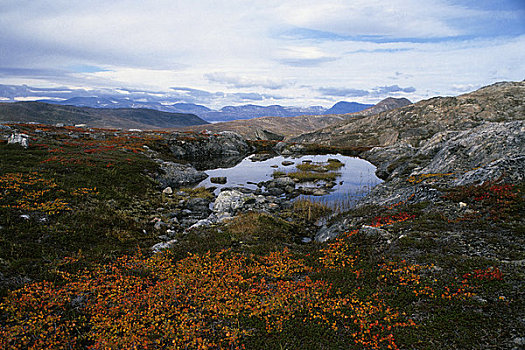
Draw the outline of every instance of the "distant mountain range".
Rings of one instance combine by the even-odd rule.
[[[220,122],[255,118],[268,116],[277,117],[291,117],[307,115],[345,114],[359,112],[374,105],[368,104],[364,104],[353,102],[338,102],[331,108],[327,109],[321,106],[313,106],[304,108],[296,107],[289,107],[277,105],[263,106],[250,104],[238,106],[226,106],[218,110],[213,110],[202,105],[187,103],[176,103],[171,105],[161,104],[157,102],[139,102],[131,100],[113,99],[94,97],[75,97],[64,101],[48,100],[38,100],[41,102],[63,105],[69,105],[81,107],[102,108],[146,108],[169,112],[194,114],[209,122]]]
[[[412,103],[406,98],[388,98],[364,110],[359,110],[361,104],[351,103],[347,105],[341,104],[334,106],[333,110],[348,110],[345,108],[354,108],[359,111],[353,113],[333,114],[305,115],[284,118],[280,117],[263,117],[248,119],[242,119],[203,125],[197,125],[185,128],[188,130],[195,131],[202,131],[206,130],[214,132],[227,131],[234,131],[240,134],[247,139],[258,140],[256,139],[264,140],[268,139],[275,140],[289,139],[298,135],[315,131],[315,130],[345,122],[349,120],[365,116],[371,116],[386,111],[406,106]]]
[[[124,89],[107,90],[74,90],[66,88],[35,88],[24,85],[20,86],[14,85],[0,85],[0,101],[13,102],[24,100],[33,100],[46,103],[69,106],[114,109],[131,108],[143,108],[166,112],[189,114],[194,114],[209,122],[216,122],[255,118],[268,116],[275,117],[291,117],[307,115],[320,115],[343,114],[359,112],[374,105],[340,101],[330,108],[320,106],[300,107],[279,106],[281,105],[262,106],[250,104],[238,106],[226,106],[218,110],[214,110],[202,105],[190,103],[181,103],[179,98],[173,97],[167,94],[143,91],[136,91]]]
[[[84,124],[89,127],[110,128],[135,129],[151,129],[178,128],[187,126],[209,124],[205,121],[194,114],[164,112],[150,109],[136,108],[124,108],[120,109],[110,108],[97,108],[55,105],[39,102],[17,102],[15,103],[0,103],[0,122],[35,122],[45,124],[53,124],[62,123],[69,125]]]

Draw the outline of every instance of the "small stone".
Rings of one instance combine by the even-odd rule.
[[[281,164],[284,166],[289,166],[295,164],[293,161],[283,161]]]
[[[250,159],[252,162],[263,161],[265,161],[274,157],[274,155],[267,153],[260,153],[262,154],[257,154],[253,155]]]
[[[275,203],[269,203],[268,205],[268,209],[271,210],[275,210],[279,209],[279,205]]]
[[[171,187],[166,187],[162,192],[163,194],[170,195],[174,192],[173,191]]]
[[[20,215],[20,218],[26,219],[26,220],[30,219],[30,216],[26,214],[22,214],[24,215]]]
[[[513,339],[513,342],[518,345],[525,345],[525,337],[518,337]]]
[[[271,188],[269,188],[268,191],[269,194],[275,196],[279,196],[285,193],[285,191],[283,189],[275,187]]]
[[[227,178],[225,177],[211,177],[210,179],[211,183],[220,184],[226,184],[227,182]]]
[[[332,188],[336,186],[336,183],[332,181],[327,182],[324,186],[324,187],[328,188]]]
[[[208,219],[201,219],[187,229],[186,230],[186,231],[191,230],[196,228],[210,226],[212,223],[213,222]]]
[[[311,238],[307,237],[303,237],[301,241],[301,242],[307,244],[305,243],[309,243],[313,240]]]
[[[162,242],[158,243],[151,247],[152,252],[154,253],[158,253],[162,251],[173,247],[178,241],[175,239],[165,242]]]
[[[167,221],[171,224],[177,224],[178,226],[179,222],[176,216],[174,216]]]
[[[462,208],[468,207],[467,206],[467,204],[463,202],[459,202],[459,207]]]
[[[315,189],[312,194],[315,196],[323,196],[329,193],[328,192],[328,191],[324,189]]]

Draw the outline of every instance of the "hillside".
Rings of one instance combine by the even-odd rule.
[[[186,129],[188,130],[199,131],[208,130],[213,132],[226,131],[234,131],[240,134],[247,139],[274,139],[279,140],[294,137],[298,135],[332,125],[362,115],[372,115],[387,110],[404,106],[411,103],[408,99],[403,99],[388,98],[371,107],[356,113],[344,114],[322,115],[305,115],[301,116],[284,118],[280,117],[267,117],[255,118],[247,120],[237,120],[229,122],[211,124],[204,126],[194,126]]]
[[[358,112],[367,108],[372,105],[353,102],[339,101],[330,109],[320,106],[309,106],[301,107],[274,105],[265,106],[250,104],[223,107],[215,110],[199,104],[181,102],[188,98],[183,94],[123,89],[109,89],[95,90],[71,89],[66,87],[56,88],[38,88],[25,85],[6,85],[0,84],[0,100],[11,102],[24,101],[29,98],[41,102],[58,105],[69,106],[113,109],[134,108],[150,109],[173,113],[194,114],[207,121],[218,122],[269,116],[292,117],[305,115],[342,114]]]
[[[84,124],[90,127],[109,128],[121,128],[128,129],[132,128],[141,129],[150,129],[173,128],[194,125],[207,124],[207,122],[192,114],[171,113],[148,109],[136,109],[132,108],[120,109],[112,109],[66,106],[56,105],[38,102],[18,102],[14,103],[0,103],[0,121],[5,122],[23,122],[21,123],[34,122],[48,124],[62,123],[67,125]]]
[[[340,101],[342,102],[338,102],[322,114],[341,114],[356,113],[366,109],[375,106],[372,104],[362,104],[354,102],[350,102]]]
[[[317,148],[286,142],[249,142],[233,132],[207,133],[111,130],[14,123],[0,124],[0,349],[70,348],[74,349],[111,348],[192,349],[403,349],[456,350],[473,349],[521,349],[525,343],[525,283],[525,222],[524,209],[525,153],[524,82],[496,84],[457,98],[436,98],[375,116],[361,116],[344,124],[361,124],[363,120],[379,120],[371,136],[359,129],[352,144],[343,138],[340,145],[368,145],[353,150],[377,166],[377,174],[385,181],[371,189],[359,176],[340,177],[336,174],[354,166],[325,155],[326,163],[297,158]],[[355,207],[344,206],[346,198],[329,206],[322,194],[307,200],[301,195],[353,180],[362,185],[362,196]],[[225,183],[226,187],[193,187],[212,174],[200,163],[205,160],[209,167],[232,165],[229,160],[247,162],[242,181],[217,177],[212,184]],[[259,182],[253,176],[262,169],[260,160],[279,154],[289,158],[272,158],[271,177]],[[374,148],[383,125],[396,126],[398,134]],[[337,154],[349,150],[333,145],[316,149]],[[391,125],[382,119],[390,115]]]
[[[402,140],[414,145],[418,144],[421,140],[426,139],[439,132],[449,130],[461,130],[473,127],[485,121],[518,120],[523,120],[525,115],[525,108],[522,103],[525,97],[525,82],[499,83],[485,87],[474,92],[454,97],[437,97],[398,109],[369,116],[360,116],[293,138],[294,142],[324,144],[342,146],[386,146]]]

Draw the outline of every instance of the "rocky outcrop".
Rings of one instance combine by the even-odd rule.
[[[282,141],[284,138],[284,136],[265,129],[256,128],[255,133],[255,139],[258,140],[265,140]]]
[[[412,102],[405,98],[394,98],[390,97],[381,101],[375,105],[371,107],[357,113],[356,114],[368,116],[378,114],[387,111],[406,106],[412,104]]]
[[[493,122],[486,122],[477,127],[460,132],[448,132],[436,135],[422,145],[414,156],[416,158],[428,159],[431,161],[415,169],[411,175],[455,172],[458,179],[465,173],[475,168],[484,167],[496,161],[511,158],[525,154],[525,121],[495,123]],[[490,180],[487,178],[480,181]],[[467,183],[463,178],[462,182]]]
[[[203,134],[196,136],[185,136],[177,135],[166,143],[175,157],[179,159],[194,160],[208,160],[213,158],[232,157],[245,157],[252,149],[240,135],[234,132],[225,131],[217,134]]]
[[[439,200],[441,193],[436,187],[447,187],[474,184],[497,180],[501,182],[518,183],[525,179],[525,121],[514,121],[512,122],[486,122],[477,127],[463,131],[455,131],[438,133],[419,147],[413,147],[404,142],[387,147],[377,147],[363,154],[364,158],[378,165],[377,175],[387,180],[373,189],[360,204],[390,204],[402,201],[418,202]]]
[[[519,120],[525,119],[525,81],[499,83],[483,88],[471,93],[455,97],[438,97],[416,103],[402,108],[396,109],[371,116],[358,116],[308,134],[304,134],[291,140],[296,142],[307,143],[315,143],[336,146],[389,146],[401,142],[405,142],[413,146],[418,147],[438,133],[452,131],[463,131],[480,125],[485,122],[497,122]]]

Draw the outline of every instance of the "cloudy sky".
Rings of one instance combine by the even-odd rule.
[[[196,102],[212,107],[234,104],[329,105],[336,101],[376,102],[388,96],[407,97],[414,101],[438,95],[456,95],[497,81],[525,79],[525,0],[314,0],[226,0],[113,0],[0,0],[0,84],[27,85],[43,88],[80,88],[85,89],[118,88],[135,89],[179,96],[181,101]]]

